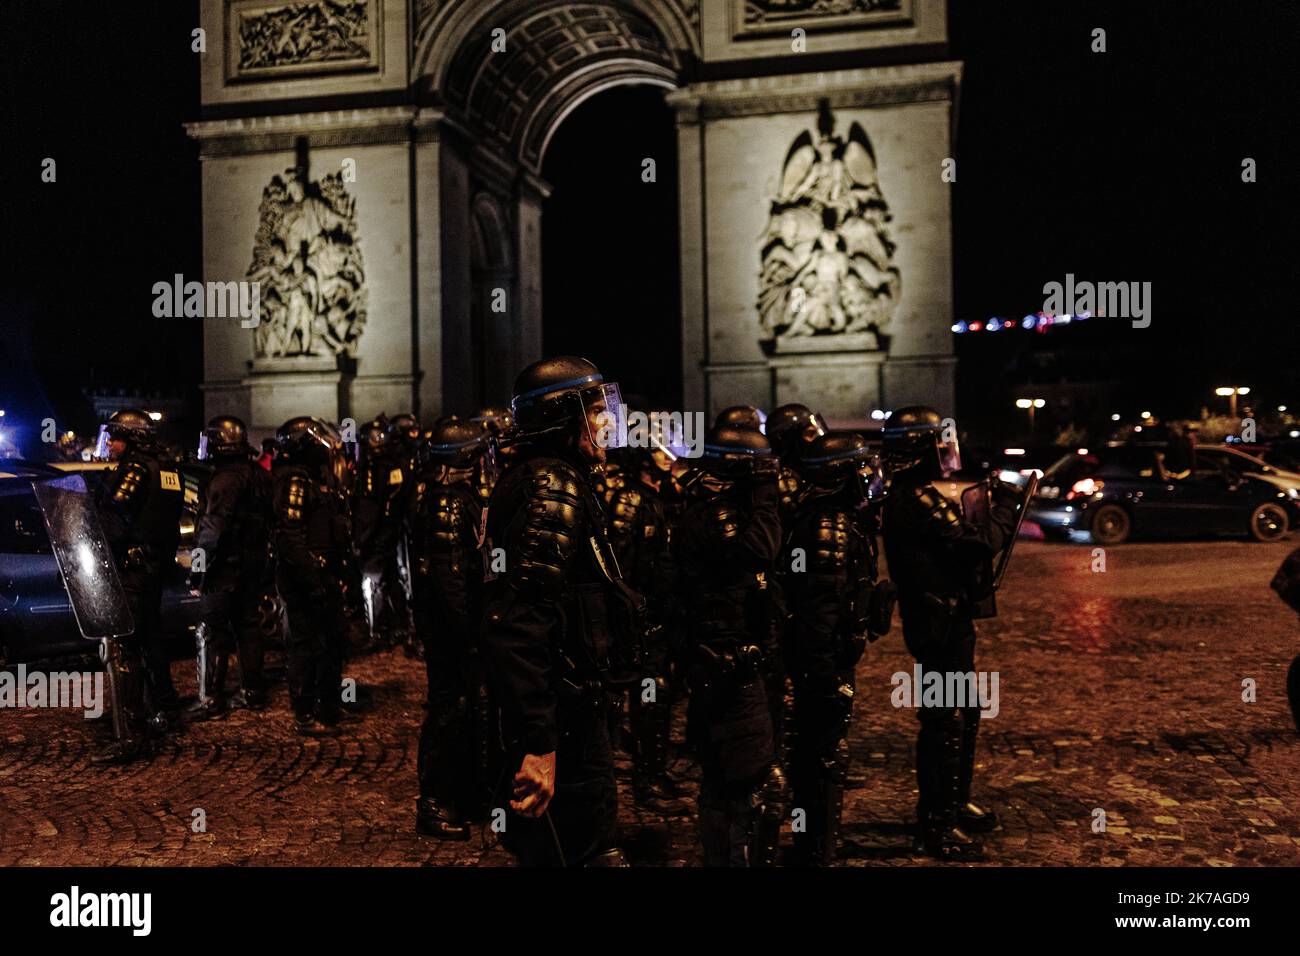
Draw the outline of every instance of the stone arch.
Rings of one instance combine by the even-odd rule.
[[[669,0],[501,0],[486,10],[458,4],[435,16],[417,38],[416,63],[426,90],[434,93],[469,127],[511,159],[536,173],[554,130],[583,101],[610,87],[628,83],[647,83],[673,89],[699,52],[687,3]],[[505,52],[492,52],[493,31],[505,30]]]

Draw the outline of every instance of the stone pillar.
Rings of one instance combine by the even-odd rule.
[[[519,181],[516,219],[517,225],[517,310],[515,314],[515,341],[513,374],[542,357],[543,343],[542,316],[542,204],[551,192],[551,187],[538,177],[523,172]]]
[[[683,408],[689,410],[707,410],[710,404],[707,388],[710,380],[705,370],[709,357],[709,342],[707,328],[707,270],[704,216],[705,185],[704,180],[704,128],[700,122],[698,97],[680,96],[669,100],[676,107],[678,140],[679,186],[679,218],[681,278]]]

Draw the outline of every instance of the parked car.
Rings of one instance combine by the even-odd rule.
[[[32,479],[57,478],[70,469],[83,473],[92,491],[107,466],[89,467],[75,464],[64,467],[9,460],[0,461],[0,665],[87,652],[94,646],[80,635],[31,485]],[[188,592],[186,579],[195,523],[198,475],[184,471],[187,494],[182,520],[182,539],[176,562],[169,569],[163,592],[162,621],[164,632],[175,636],[177,656],[193,652],[193,632],[198,620],[199,599]],[[188,491],[193,484],[193,499]]]
[[[1087,532],[1097,544],[1114,545],[1134,536],[1167,537],[1190,535],[1247,535],[1258,541],[1273,541],[1285,536],[1292,522],[1300,521],[1300,484],[1277,472],[1262,472],[1260,463],[1223,446],[1197,446],[1193,466],[1185,473],[1174,474],[1165,469],[1165,443],[1133,443],[1077,450],[1062,457],[1046,470],[1027,516],[1049,538],[1063,538],[1074,532]]]

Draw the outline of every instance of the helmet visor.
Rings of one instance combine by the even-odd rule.
[[[100,460],[108,460],[111,454],[110,445],[111,440],[107,424],[101,424],[93,454],[94,458]]]
[[[885,495],[885,476],[880,460],[877,456],[873,456],[860,462],[857,472],[859,486],[863,499],[869,501],[877,501],[883,499]]]
[[[589,438],[595,447],[607,450],[627,447],[627,428],[626,411],[618,384],[613,382],[606,382],[584,389],[581,393],[584,405]]]
[[[809,441],[827,434],[829,430],[824,418],[818,413],[814,412],[810,416],[804,431],[805,440]]]
[[[938,445],[938,456],[941,469],[945,477],[961,470],[962,466],[958,438],[954,435],[949,439],[941,439]]]

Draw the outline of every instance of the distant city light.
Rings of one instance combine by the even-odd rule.
[[[1111,416],[1111,421],[1120,421],[1121,415],[1117,413],[1113,413]]]
[[[1018,323],[1014,320],[995,315],[987,320],[959,321],[952,324],[951,331],[956,334],[984,331],[994,332],[1011,329],[1044,332],[1051,326],[1069,324],[1094,318],[1091,312],[1086,311],[1076,314],[1066,314],[1055,316],[1042,312],[1027,314]]]

